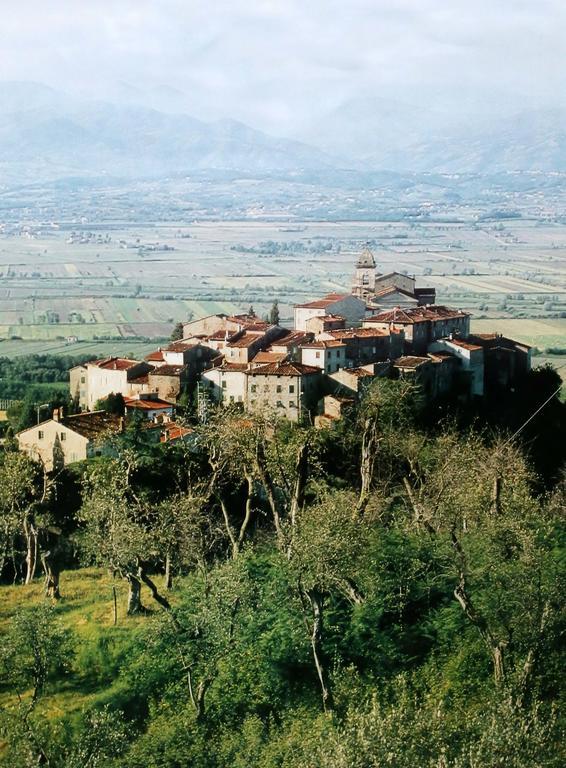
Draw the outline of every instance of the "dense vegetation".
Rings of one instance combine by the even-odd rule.
[[[227,410],[194,429],[194,440],[180,447],[143,447],[133,439],[123,443],[115,458],[100,459],[46,476],[24,456],[7,449],[0,462],[1,574],[6,598],[0,612],[2,735],[0,765],[87,767],[316,768],[406,768],[525,768],[561,765],[560,664],[563,517],[566,487],[555,472],[541,483],[518,442],[497,434],[436,423],[420,410],[418,393],[404,381],[379,381],[352,416],[327,431],[270,422]],[[40,570],[48,597],[41,597]]]

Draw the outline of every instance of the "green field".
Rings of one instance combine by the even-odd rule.
[[[0,338],[51,342],[58,348],[67,336],[76,336],[83,342],[102,336],[128,339],[168,337],[174,322],[213,313],[243,311],[252,303],[259,314],[264,314],[277,297],[283,322],[290,322],[292,303],[309,300],[330,291],[349,291],[356,256],[368,241],[382,272],[395,270],[417,275],[418,284],[437,286],[437,301],[470,310],[482,322],[497,318],[497,324],[533,319],[538,327],[525,331],[525,341],[556,344],[565,329],[559,316],[566,311],[566,225],[522,219],[479,223],[471,219],[463,223],[445,224],[422,222],[293,222],[293,226],[265,221],[134,224],[108,223],[89,230],[89,225],[52,227],[32,225],[0,234]]]
[[[566,348],[566,318],[555,318],[547,320],[541,319],[518,319],[499,318],[495,319],[473,319],[471,325],[472,332],[484,333],[497,332],[516,340],[537,348],[542,351],[552,347]]]
[[[137,359],[144,356],[156,348],[159,344],[159,340],[149,342],[136,340],[135,338],[118,341],[103,341],[81,342],[71,344],[55,341],[42,341],[0,340],[0,357],[17,357],[34,354],[72,355],[73,356],[90,355],[94,357],[125,356]]]

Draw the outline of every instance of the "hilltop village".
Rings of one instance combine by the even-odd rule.
[[[250,413],[274,414],[293,422],[311,420],[321,428],[341,418],[377,377],[409,378],[417,382],[429,402],[457,391],[459,398],[472,399],[503,392],[530,368],[530,347],[497,334],[471,334],[469,313],[436,303],[435,288],[416,287],[415,277],[395,272],[380,275],[372,252],[367,248],[358,256],[351,293],[335,293],[294,307],[293,329],[280,326],[276,302],[268,319],[261,319],[252,311],[238,315],[217,314],[183,323],[181,338],[139,360],[114,357],[92,361],[70,369],[70,389],[78,414],[68,415],[57,409],[51,418],[17,434],[20,449],[52,468],[57,455],[66,464],[106,453],[109,439],[124,432],[127,418],[136,413],[146,435],[156,443],[190,439],[191,428],[176,422],[176,410],[183,410],[189,398],[196,398],[198,418],[204,419],[211,405],[239,407]],[[99,409],[101,401],[121,395],[119,412]]]

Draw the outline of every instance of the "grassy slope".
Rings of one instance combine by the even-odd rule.
[[[118,686],[113,679],[120,664],[121,650],[134,628],[147,621],[147,617],[127,617],[125,612],[127,591],[125,582],[111,577],[102,569],[86,568],[80,570],[63,572],[61,576],[61,591],[63,598],[58,604],[58,612],[65,626],[74,632],[76,639],[76,656],[68,677],[50,684],[44,696],[37,705],[38,710],[53,719],[73,718],[88,704],[105,701],[118,691]],[[31,586],[0,586],[0,641],[15,610],[21,607],[30,607],[44,599],[42,580],[36,580]],[[0,689],[0,708],[17,704],[17,694]],[[116,587],[118,612],[117,626],[113,626],[113,602],[112,587]],[[141,596],[148,608],[155,610],[149,595],[145,589]],[[155,577],[156,584],[161,587],[161,577]],[[29,691],[24,694],[24,698],[30,695]]]

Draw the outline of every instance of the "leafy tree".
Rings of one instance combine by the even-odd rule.
[[[53,479],[25,454],[7,452],[0,463],[0,519],[2,540],[1,547],[0,574],[4,568],[9,555],[15,562],[15,549],[18,535],[23,539],[25,547],[25,583],[29,584],[34,578],[38,564],[39,534],[42,523],[42,517],[53,488]]]
[[[143,492],[135,488],[133,476],[137,467],[135,455],[130,450],[120,458],[101,462],[92,468],[85,477],[83,503],[79,513],[79,519],[84,525],[81,541],[84,552],[90,560],[107,567],[126,581],[129,589],[127,611],[129,615],[143,612],[141,597],[142,583],[149,588],[154,599],[164,608],[170,609],[169,601],[160,594],[147,572],[148,564],[159,555],[153,524],[156,515],[154,506]]]
[[[270,310],[269,321],[271,325],[279,325],[280,319],[280,315],[278,301],[279,300],[275,299]]]
[[[54,607],[44,602],[33,607],[20,609],[15,613],[3,643],[2,662],[6,675],[16,689],[23,693],[30,685],[32,689],[31,702],[33,706],[43,692],[49,679],[67,671],[72,654],[72,638],[70,632],[63,627]]]
[[[182,340],[184,336],[183,323],[181,322],[177,322],[174,327],[171,333],[170,340],[173,342],[177,341]]]
[[[95,404],[94,410],[103,410],[109,413],[123,416],[125,413],[125,402],[122,394],[118,392],[119,393],[111,393],[105,398],[98,400]]]

